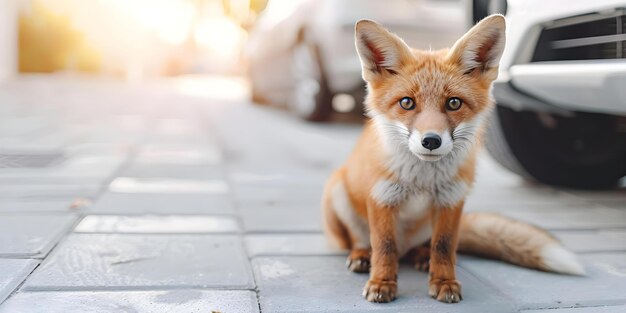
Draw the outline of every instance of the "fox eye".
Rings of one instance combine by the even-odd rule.
[[[453,98],[449,98],[446,102],[445,108],[450,111],[455,111],[461,108],[462,104],[463,103],[461,99],[457,97],[451,97]]]
[[[409,97],[403,97],[399,102],[400,106],[404,109],[407,110],[411,110],[415,108],[415,104],[413,99]]]

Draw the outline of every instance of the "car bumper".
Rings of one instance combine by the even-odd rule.
[[[541,111],[577,111],[603,113],[621,115],[626,115],[626,61],[621,60],[600,60],[602,61],[568,62],[551,62],[513,65],[494,86],[494,95],[498,103],[518,109],[527,109]]]

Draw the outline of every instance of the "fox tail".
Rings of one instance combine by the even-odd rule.
[[[523,222],[517,221],[495,214],[478,212],[480,213],[468,213],[463,215],[461,220],[458,251],[462,253],[477,255],[500,260],[513,264],[529,268],[558,273],[577,275],[585,275],[585,270],[579,262],[575,254],[568,250],[553,236],[543,229]]]

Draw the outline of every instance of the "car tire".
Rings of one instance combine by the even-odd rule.
[[[293,66],[292,66],[294,81],[293,95],[288,105],[291,110],[298,116],[306,120],[318,122],[328,120],[333,112],[331,104],[332,95],[329,89],[323,67],[319,49],[316,45],[309,42],[304,35],[296,46],[293,53]]]
[[[524,177],[546,184],[581,189],[603,189],[615,187],[617,183],[626,173],[626,134],[620,130],[621,122],[619,117],[604,114],[586,113],[577,113],[572,117],[564,117],[550,114],[525,111],[518,112],[506,107],[498,106],[490,120],[486,141],[486,146],[491,155],[504,167]]]

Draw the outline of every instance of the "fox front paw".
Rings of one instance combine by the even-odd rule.
[[[397,289],[397,281],[381,281],[369,280],[366,284],[363,291],[363,295],[367,300],[371,302],[384,303],[393,301],[396,297]]]
[[[461,284],[456,280],[447,280],[435,279],[430,281],[429,291],[429,295],[439,301],[447,303],[457,303],[462,300],[461,289]]]

